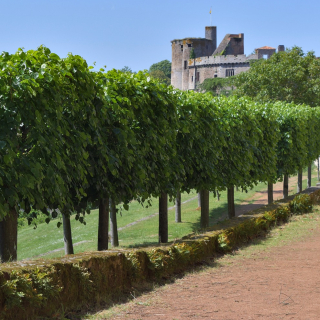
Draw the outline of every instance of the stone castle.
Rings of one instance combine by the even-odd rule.
[[[244,53],[244,34],[227,34],[223,39],[221,43],[217,46],[217,26],[205,27],[205,38],[192,38],[176,39],[171,41],[172,45],[172,65],[171,84],[176,88],[183,90],[195,90],[197,85],[201,83],[208,78],[220,77],[223,78],[235,75],[248,70],[250,67],[250,60],[255,60],[263,58],[269,58],[277,49],[266,46],[256,49],[254,54],[247,56]],[[278,45],[278,51],[284,51],[284,45]]]

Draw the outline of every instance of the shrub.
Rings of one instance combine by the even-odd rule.
[[[301,195],[297,195],[293,200],[289,202],[289,210],[294,214],[300,214],[307,213],[312,211],[312,200],[310,196],[306,194],[299,194]]]

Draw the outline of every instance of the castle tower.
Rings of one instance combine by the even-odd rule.
[[[205,38],[192,38],[176,39],[171,41],[172,45],[172,53],[171,84],[176,88],[183,90],[189,90],[189,63],[193,63],[190,59],[190,55],[192,50],[193,50],[196,58],[206,56],[211,56],[215,50],[217,45],[216,34],[216,26],[211,27],[205,27]],[[192,75],[195,83],[196,80],[196,75]]]
[[[209,26],[205,27],[205,38],[212,41],[213,51],[214,52],[216,50],[217,46],[217,35],[216,31],[217,27],[215,26]]]

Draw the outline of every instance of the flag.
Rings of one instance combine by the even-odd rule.
[[[211,14],[211,8],[209,13]]]

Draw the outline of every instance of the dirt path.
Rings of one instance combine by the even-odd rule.
[[[263,253],[258,253],[249,259],[237,261],[234,265],[211,268],[207,271],[199,274],[190,274],[170,285],[135,300],[131,308],[113,317],[112,319],[166,319],[170,320],[201,319],[237,320],[242,319],[320,319],[320,257],[319,253],[320,247],[320,232],[318,231],[307,239],[290,245],[274,248],[267,254]]]
[[[219,265],[219,261],[201,273],[188,274],[174,283],[166,286],[158,288],[154,291],[136,298],[132,292],[133,301],[123,306],[119,306],[113,315],[107,319],[154,320],[160,319],[171,320],[198,319],[232,320],[245,319],[313,319],[320,319],[320,220],[319,215],[313,219],[319,221],[314,228],[305,231],[306,236],[301,240],[292,241],[283,246],[271,248],[267,253],[258,251],[248,258],[240,259]],[[259,192],[237,208],[238,215],[263,205],[267,203],[267,192]],[[282,182],[274,185],[274,196],[275,200],[282,197]],[[292,178],[290,182],[290,190],[296,188],[296,179]],[[102,312],[101,316],[97,315],[92,319],[106,319]]]
[[[267,204],[268,202],[268,196],[267,189],[263,191],[257,192],[251,197],[242,202],[241,204],[236,206],[235,211],[236,209],[236,216],[238,216],[242,214],[259,208]],[[273,195],[274,201],[281,199],[282,199],[283,195],[283,182],[277,182],[277,183],[273,185]],[[290,178],[289,179],[289,194],[293,191],[294,191],[297,185],[297,177],[292,177]]]

